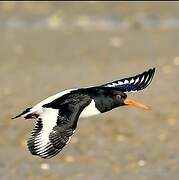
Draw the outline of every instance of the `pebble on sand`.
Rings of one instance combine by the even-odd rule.
[[[51,15],[48,19],[48,24],[52,29],[56,29],[63,24],[63,14],[62,13],[59,13]]]
[[[164,131],[163,131],[159,134],[158,138],[161,142],[165,142],[167,139],[167,133]]]
[[[163,72],[166,74],[170,74],[172,71],[172,67],[169,65],[164,65],[162,68]]]
[[[179,66],[179,56],[176,56],[173,61],[174,64],[178,66]]]
[[[116,137],[116,141],[120,143],[125,142],[126,142],[127,138],[123,135],[122,134],[118,134]]]
[[[74,158],[70,155],[68,155],[65,157],[65,161],[69,163],[74,162]]]
[[[113,37],[111,38],[109,44],[110,42],[110,46],[117,48],[117,47],[121,47],[123,43],[121,38],[117,37]]]
[[[175,126],[176,124],[176,119],[172,118],[169,118],[167,121],[169,126]]]
[[[25,138],[24,138],[20,140],[20,146],[24,148],[27,146],[27,143]]]
[[[140,166],[141,167],[146,165],[146,161],[144,160],[139,160],[138,162],[138,166]]]
[[[76,21],[77,25],[84,28],[88,28],[91,24],[91,22],[89,16],[83,15],[82,15],[78,17]]]
[[[113,171],[117,174],[119,174],[121,171],[121,165],[120,164],[117,164],[113,165]]]
[[[41,163],[40,166],[41,169],[44,170],[48,170],[50,168],[49,164],[45,163]]]

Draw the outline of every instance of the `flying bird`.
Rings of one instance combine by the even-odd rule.
[[[43,158],[51,158],[62,150],[64,146],[70,142],[71,137],[76,129],[79,118],[87,117],[98,114],[106,112],[118,107],[123,106],[134,106],[145,110],[149,110],[149,107],[141,103],[134,100],[128,98],[126,93],[131,92],[139,91],[147,87],[151,82],[153,78],[155,72],[155,68],[147,70],[141,74],[131,77],[122,79],[98,86],[90,87],[87,88],[69,89],[49,97],[36,105],[27,109],[12,119],[17,118],[21,116],[27,119],[35,119],[36,121],[35,126],[27,143],[28,148],[32,155],[39,156]]]

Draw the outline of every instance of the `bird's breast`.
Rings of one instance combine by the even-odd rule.
[[[80,118],[83,118],[95,115],[102,113],[96,108],[95,103],[95,102],[93,99],[90,104],[84,108],[84,109],[80,115],[79,119]]]

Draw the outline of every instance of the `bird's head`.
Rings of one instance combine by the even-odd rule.
[[[150,110],[150,107],[143,104],[135,100],[128,98],[126,93],[119,91],[115,92],[114,93],[114,97],[113,97],[115,102],[119,105],[117,106],[132,106],[145,110]]]
[[[151,109],[149,107],[135,100],[131,99],[128,98],[126,93],[125,93],[121,91],[111,90],[107,89],[109,90],[103,91],[97,96],[95,98],[95,104],[98,110],[103,113],[104,112],[109,111],[115,108],[123,106],[132,106],[137,107],[141,109],[147,110]]]

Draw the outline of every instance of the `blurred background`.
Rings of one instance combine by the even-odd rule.
[[[111,179],[118,180],[177,180],[179,176],[179,123],[178,116],[179,86],[178,82],[179,72],[179,2],[90,2],[0,2],[0,77],[1,83],[0,102],[0,179],[26,179],[30,180],[39,179],[49,180],[53,179],[82,180],[107,180]],[[13,121],[10,118],[28,107],[34,105],[43,99],[58,92],[69,88],[82,87],[97,85],[140,73],[156,66],[156,74],[150,86],[142,92],[128,94],[131,97],[153,107],[153,111],[149,112],[144,112],[138,109],[122,107],[98,116],[80,120],[76,131],[70,144],[64,148],[62,152],[53,158],[46,160],[31,155],[27,150],[26,142],[34,125],[34,121],[26,121],[22,118]]]

